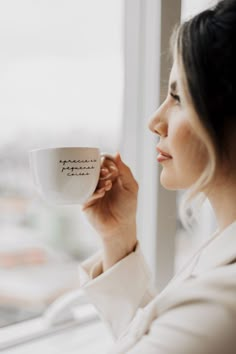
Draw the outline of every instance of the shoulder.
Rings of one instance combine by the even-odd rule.
[[[196,276],[193,274],[183,281],[179,283],[178,282],[165,293],[157,299],[157,304],[159,308],[159,313],[165,312],[169,309],[188,304],[201,303],[213,304],[214,303],[223,306],[224,308],[234,312],[236,317],[236,262],[231,264],[214,268]]]
[[[236,265],[234,264],[217,268],[196,277],[191,276],[180,284],[173,288],[161,299],[156,298],[156,309],[157,317],[152,323],[150,329],[150,335],[149,339],[158,338],[159,345],[168,347],[167,353],[209,353],[222,353],[229,354],[236,353],[236,340],[235,336],[236,320]],[[173,341],[168,340],[172,337]]]
[[[139,313],[124,334],[123,338],[118,346],[124,344],[126,339],[130,340],[132,348],[130,352],[126,350],[117,352],[142,353],[182,354],[185,353],[197,354],[201,353],[214,354],[236,354],[236,340],[235,336],[236,320],[236,265],[229,265],[210,270],[196,277],[192,276],[183,281],[177,282],[170,288],[158,296]]]

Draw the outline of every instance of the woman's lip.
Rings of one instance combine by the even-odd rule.
[[[159,156],[164,157],[168,159],[171,159],[173,157],[167,153],[163,151],[157,146],[157,148],[156,148],[159,153]]]
[[[164,155],[160,153],[157,157],[157,161],[160,162],[161,162],[172,159],[173,158],[169,156],[169,157]]]

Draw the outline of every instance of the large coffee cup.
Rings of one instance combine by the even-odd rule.
[[[111,155],[101,154],[99,148],[91,147],[58,147],[56,148],[50,148],[33,150],[29,152],[31,170],[36,188],[43,199],[52,204],[83,204],[94,192],[98,183],[100,172],[102,157],[105,156],[112,159]]]

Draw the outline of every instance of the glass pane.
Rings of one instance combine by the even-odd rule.
[[[123,68],[123,40],[122,36],[123,16],[123,0],[43,0],[39,1],[23,0],[10,0],[0,2],[0,113],[2,124],[0,132],[0,164],[1,168],[0,181],[0,310],[1,326],[37,315],[59,295],[78,286],[78,263],[96,251],[99,247],[98,238],[81,213],[79,206],[53,207],[40,200],[33,187],[29,168],[28,151],[37,147],[64,146],[98,146],[103,151],[114,152],[119,149],[122,124]]]

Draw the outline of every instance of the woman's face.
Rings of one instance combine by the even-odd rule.
[[[198,119],[197,115],[192,105],[190,100],[184,93],[179,75],[180,71],[175,60],[170,74],[168,94],[165,100],[159,108],[154,114],[150,122],[149,127],[151,131],[157,134],[160,138],[157,148],[159,154],[157,160],[161,163],[163,168],[161,172],[161,184],[168,189],[187,189],[195,182],[203,171],[206,165],[208,156],[206,148],[200,139],[192,124],[193,121]]]

